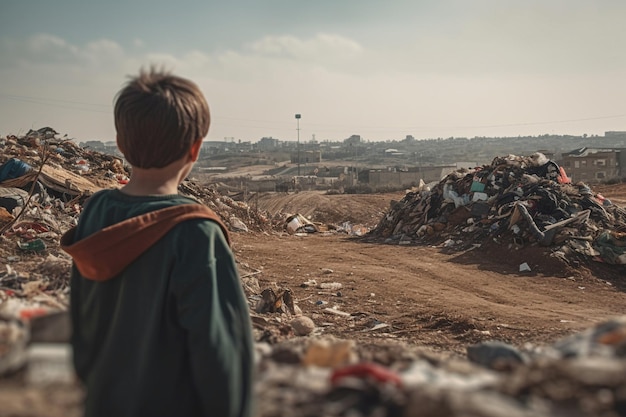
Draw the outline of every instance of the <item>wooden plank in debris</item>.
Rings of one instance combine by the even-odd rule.
[[[39,179],[45,186],[60,192],[71,195],[79,195],[85,193],[95,193],[101,189],[86,178],[60,167],[55,167],[47,165],[44,165]]]

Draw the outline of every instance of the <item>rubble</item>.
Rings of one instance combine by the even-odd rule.
[[[272,222],[266,214],[252,208],[244,202],[236,201],[229,197],[222,195],[214,188],[205,186],[198,184],[192,180],[186,180],[179,187],[179,191],[183,194],[194,198],[206,205],[218,214],[226,224],[231,231],[242,231],[267,232],[275,229],[276,225]]]
[[[367,313],[340,310],[351,284],[330,268],[320,268],[317,279],[309,278],[301,285],[310,295],[297,300],[290,289],[276,285],[262,290],[256,277],[261,271],[240,263],[242,283],[251,304],[255,344],[257,416],[412,416],[542,416],[559,415],[612,417],[626,414],[626,318],[616,318],[547,346],[512,346],[496,341],[469,346],[466,357],[447,355],[392,341],[392,327]],[[12,160],[24,162],[2,172],[11,172],[0,186],[0,290],[0,375],[28,365],[25,384],[51,383],[66,391],[73,390],[71,369],[67,367],[69,257],[58,249],[58,237],[75,223],[85,200],[97,189],[122,186],[129,173],[120,159],[80,148],[68,141],[60,140],[52,129],[44,128],[21,137],[8,137],[0,147],[0,165]],[[522,247],[532,244],[560,254],[569,262],[584,258],[623,264],[624,212],[583,184],[568,184],[563,170],[551,164],[536,165],[537,158],[497,157],[490,166],[453,173],[438,184],[409,193],[389,211],[370,235],[403,244],[420,241],[449,242],[452,248],[471,248],[489,239]],[[285,219],[275,219],[188,179],[179,190],[214,209],[233,231],[265,232],[285,228]],[[382,341],[375,348],[323,335],[325,328],[346,321],[362,332],[379,332]],[[311,303],[312,313],[302,316],[301,303]],[[366,233],[351,227],[351,234]]]
[[[540,153],[523,157],[511,155],[494,158],[491,164],[471,169],[459,169],[438,182],[408,192],[403,199],[395,204],[368,235],[369,239],[384,239],[389,243],[424,242],[440,244],[449,249],[464,250],[479,247],[483,244],[492,241],[503,247],[518,249],[530,246],[546,247],[545,254],[561,259],[572,266],[591,260],[612,264],[626,264],[623,241],[626,228],[626,211],[601,195],[593,192],[589,186],[581,182],[572,184],[563,169]],[[521,270],[529,270],[528,265],[522,265]]]
[[[547,346],[528,346],[519,349],[501,342],[489,342],[468,349],[468,359],[455,356],[445,356],[410,346],[401,346],[402,355],[392,353],[395,344],[388,345],[390,355],[385,363],[370,359],[367,349],[348,341],[313,338],[300,345],[287,341],[273,346],[273,350],[282,352],[279,357],[268,353],[260,358],[259,367],[262,371],[255,389],[260,398],[258,416],[289,416],[296,410],[302,416],[394,416],[459,417],[464,416],[493,417],[506,415],[530,417],[565,416],[618,416],[626,414],[626,353],[623,349],[626,331],[626,317],[619,317]],[[500,358],[500,366],[493,366],[495,358]],[[284,363],[280,358],[292,358]]]
[[[66,312],[69,305],[69,279],[71,258],[58,247],[61,234],[76,224],[83,205],[93,193],[106,188],[118,188],[127,183],[130,175],[129,169],[120,158],[77,146],[73,141],[60,137],[54,129],[46,127],[36,130],[31,130],[21,137],[9,136],[0,141],[0,374],[12,371],[26,361],[26,343],[41,341],[66,342],[68,333]],[[235,201],[191,180],[185,180],[178,191],[210,207],[219,214],[232,232],[268,231],[274,226],[263,213],[252,209],[245,203]],[[249,294],[258,294],[260,290],[253,276],[241,277]],[[43,322],[56,329],[57,340],[40,327]],[[296,312],[292,301],[284,306]]]
[[[81,148],[72,141],[64,138],[58,138],[58,133],[52,129],[47,127],[36,130],[32,130],[22,137],[8,136],[0,147],[0,204],[11,216],[16,206],[23,207],[31,193],[34,207],[44,207],[51,218],[62,219],[68,222],[75,222],[84,201],[93,193],[102,189],[120,187],[128,182],[130,171],[121,158],[95,151]],[[263,213],[250,208],[247,204],[219,194],[215,189],[201,185],[189,179],[180,184],[179,190],[182,194],[196,199],[216,211],[232,231],[270,231],[276,226]],[[2,222],[8,222],[7,215],[3,213],[0,217]]]

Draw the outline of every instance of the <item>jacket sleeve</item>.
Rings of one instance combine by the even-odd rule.
[[[175,298],[180,323],[187,333],[188,352],[194,384],[203,405],[204,415],[247,417],[251,415],[252,389],[252,338],[248,305],[240,282],[233,255],[218,225],[207,220],[185,222],[182,235],[186,238],[177,249],[176,263],[174,267],[172,289]]]

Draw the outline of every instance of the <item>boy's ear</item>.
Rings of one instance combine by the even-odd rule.
[[[190,155],[191,161],[196,162],[199,156],[199,152],[202,145],[202,140],[197,140],[196,142],[192,144],[189,155]]]
[[[119,139],[119,135],[116,135],[116,143],[118,148],[122,154],[124,154],[124,150],[122,145]]]

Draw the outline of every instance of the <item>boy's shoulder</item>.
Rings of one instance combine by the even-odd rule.
[[[174,204],[179,201],[171,198],[167,206],[153,206],[154,210],[146,210],[144,206],[140,212],[129,215],[125,213],[111,213],[106,209],[109,204],[102,203],[101,199],[106,197],[107,193],[94,195],[91,208],[87,216],[82,216],[78,226],[65,233],[61,239],[61,247],[73,257],[78,269],[82,275],[96,281],[107,280],[119,273],[142,254],[169,234],[168,242],[175,242],[176,247],[180,246],[180,242],[196,242],[200,240],[191,237],[201,237],[204,232],[212,239],[217,236],[229,247],[231,243],[228,229],[217,214],[204,204],[186,203]],[[212,223],[200,228],[187,222],[191,220],[203,220]],[[185,223],[192,227],[181,228],[176,227]],[[179,229],[173,236],[168,233],[174,229]],[[186,239],[181,239],[182,235],[187,235]],[[113,218],[107,218],[110,214]]]
[[[96,192],[87,197],[83,204],[83,211],[97,204],[97,202],[106,200],[106,199],[110,198],[111,194],[117,190],[115,189],[104,189]]]
[[[97,191],[87,198],[83,205],[84,209],[101,204],[106,204],[110,202],[117,204],[126,204],[140,210],[141,206],[145,206],[145,211],[151,211],[163,207],[168,207],[173,205],[192,204],[199,204],[204,205],[201,201],[191,196],[176,194],[178,195],[159,196],[154,195],[138,196],[130,195],[123,193],[120,189],[114,188]]]

